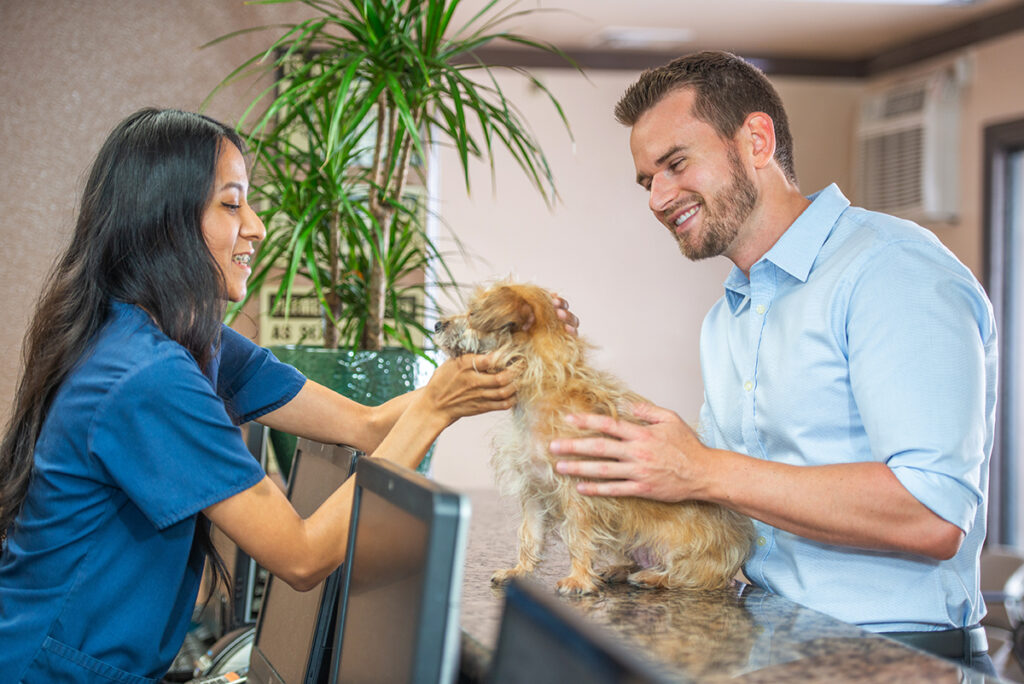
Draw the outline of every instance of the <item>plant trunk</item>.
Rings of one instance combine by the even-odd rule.
[[[409,171],[413,142],[410,134],[402,136],[398,145],[394,144],[396,136],[400,135],[397,112],[394,107],[387,107],[387,116],[379,102],[378,107],[378,132],[374,174],[376,193],[371,191],[370,208],[381,230],[377,247],[381,258],[373,261],[369,282],[369,294],[368,319],[364,331],[362,347],[369,350],[380,350],[383,346],[383,321],[386,311],[386,294],[390,286],[383,270],[398,214],[394,207],[401,203]],[[419,126],[421,115],[420,110],[413,110],[414,125]],[[382,138],[383,123],[386,117],[388,124],[386,137]],[[385,159],[382,153],[385,144],[389,151]]]
[[[367,316],[360,344],[361,349],[377,351],[383,348],[383,320],[385,312],[386,280],[384,275],[383,262],[388,241],[386,235],[388,224],[387,190],[383,187],[386,171],[389,167],[390,155],[384,155],[384,150],[393,138],[397,124],[397,112],[387,104],[386,98],[382,95],[377,104],[377,123],[373,175],[373,186],[370,191],[369,208],[380,229],[374,235],[374,243],[375,253],[381,256],[371,259],[371,266],[367,284],[368,295]]]
[[[383,269],[379,262],[375,261],[370,274],[368,286],[369,292],[369,304],[368,319],[364,328],[364,334],[361,346],[367,350],[380,351],[383,347],[383,320],[385,312],[386,287],[386,280],[384,276]]]
[[[335,288],[340,281],[340,271],[339,238],[341,223],[340,211],[333,211],[330,220],[328,255],[329,261],[329,274],[328,289],[324,296],[328,307],[329,315],[325,317],[324,326],[324,347],[330,349],[337,349],[339,342],[339,336],[336,321],[341,315],[341,302],[340,297]]]

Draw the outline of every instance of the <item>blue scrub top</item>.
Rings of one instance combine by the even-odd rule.
[[[236,423],[252,420],[289,402],[306,382],[301,374],[225,326],[220,350],[205,376],[190,353],[162,333],[145,312],[133,305],[113,301],[110,314],[95,343],[58,390],[37,442],[31,482],[25,504],[10,530],[0,562],[0,682],[50,683],[55,682],[155,682],[164,674],[181,645],[192,614],[204,562],[204,551],[193,544],[199,511],[257,484],[265,474],[246,448]]]

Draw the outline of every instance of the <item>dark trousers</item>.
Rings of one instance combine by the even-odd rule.
[[[956,663],[961,666],[994,676],[996,675],[994,666],[988,654],[988,644],[984,629],[979,625],[974,625],[970,627],[933,631],[889,632],[881,635]]]

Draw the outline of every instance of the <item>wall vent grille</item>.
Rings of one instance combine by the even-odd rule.
[[[959,210],[959,157],[960,141],[959,118],[962,79],[957,69],[949,67],[925,78],[869,94],[862,104],[857,134],[855,175],[860,193],[860,203],[867,208],[919,221],[955,221]]]

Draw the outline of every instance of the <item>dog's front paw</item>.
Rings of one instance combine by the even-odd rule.
[[[495,571],[491,577],[491,584],[502,585],[506,584],[514,578],[527,574],[526,570],[516,566],[516,567],[509,569]]]
[[[635,572],[640,569],[640,566],[635,564],[621,564],[607,567],[599,571],[599,576],[602,581],[609,583],[617,583],[626,581],[630,574]]]
[[[579,577],[571,575],[560,580],[556,584],[556,588],[559,594],[565,595],[570,594],[593,594],[599,592],[599,584],[590,577]]]

